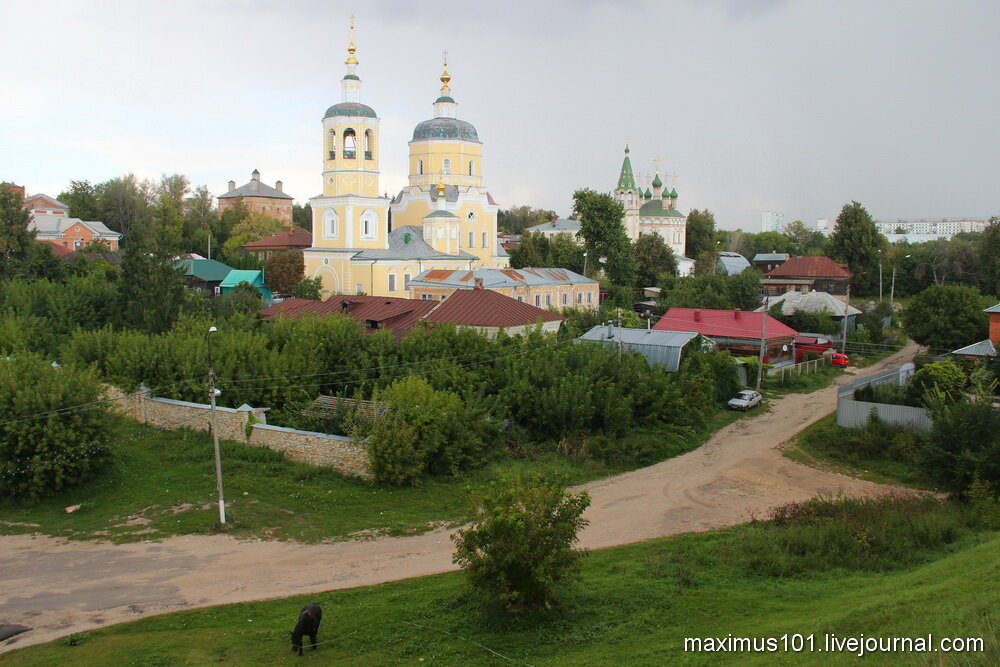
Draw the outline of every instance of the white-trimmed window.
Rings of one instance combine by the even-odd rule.
[[[583,293],[581,292],[580,291],[577,295],[576,303],[578,304],[582,304],[583,300]]]
[[[423,236],[425,241],[431,241],[433,238],[433,228],[429,225],[423,225]]]
[[[356,285],[356,294],[361,294],[364,292],[363,285],[359,283],[357,284]]]
[[[488,245],[488,232],[483,230],[482,235],[482,247],[487,249]]]
[[[334,239],[338,238],[338,217],[336,213],[333,209],[326,209],[323,213],[323,237],[327,239]]]
[[[390,273],[388,276],[388,292],[392,292],[396,291],[396,274]]]
[[[424,169],[423,160],[418,160],[417,163],[418,170],[418,174],[421,175],[424,173]]]
[[[469,164],[469,176],[474,176],[474,161],[470,161]]]
[[[475,247],[474,242],[474,233],[475,232],[471,231],[468,234],[469,236],[468,248],[473,248]]]
[[[445,158],[442,165],[442,174],[451,174],[451,159]]]
[[[437,228],[437,239],[442,240],[445,238],[444,226],[440,225]]]
[[[550,294],[546,294],[546,307],[551,307],[552,305],[552,295]]]
[[[377,236],[377,226],[378,216],[373,210],[369,209],[364,211],[361,217],[361,225],[362,239],[369,240],[374,240]]]
[[[522,296],[518,296],[517,299],[518,302],[522,302],[524,301],[524,297]]]
[[[561,297],[561,302],[563,306],[567,306],[568,304],[568,294],[564,292]]]
[[[456,240],[458,239],[458,230],[457,226],[452,226],[450,235],[451,239]]]
[[[404,290],[409,290],[410,288],[411,274],[409,273],[405,273],[404,276]]]
[[[541,295],[537,294],[535,296],[535,306],[537,307],[541,307]]]
[[[586,300],[588,304],[592,304],[592,292],[587,292],[587,298]]]
[[[476,218],[476,215],[474,211],[470,211],[467,215],[467,219],[471,222],[475,222]]]

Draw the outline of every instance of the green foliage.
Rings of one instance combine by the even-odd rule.
[[[32,499],[54,494],[80,483],[95,473],[110,457],[107,433],[109,419],[105,405],[91,405],[85,410],[63,411],[67,406],[94,403],[102,398],[103,390],[94,374],[69,368],[55,368],[42,359],[26,355],[0,360],[0,415],[4,416],[0,428],[0,495]]]
[[[977,289],[970,287],[935,285],[917,295],[903,311],[904,329],[913,340],[932,349],[950,351],[986,338],[988,331],[988,317],[982,310],[992,305],[991,300],[982,296]]]
[[[294,249],[273,254],[266,262],[264,272],[268,284],[275,294],[285,295],[290,293],[295,286],[301,282],[304,276],[304,256],[301,250]]]
[[[87,180],[79,181],[71,180],[69,188],[58,195],[57,199],[69,207],[69,217],[81,219],[87,221],[94,221],[101,220],[101,209],[96,188]]]
[[[566,233],[559,234],[550,239],[537,232],[525,232],[522,236],[520,247],[511,251],[511,264],[512,268],[537,267],[560,267],[579,273],[583,273],[584,267],[584,249]]]
[[[241,245],[262,239],[284,231],[285,227],[282,222],[272,217],[256,212],[251,212],[234,224],[230,231],[228,236],[223,245],[224,250],[231,254]]]
[[[714,215],[707,209],[700,211],[694,208],[688,215],[686,226],[686,243],[685,256],[696,259],[707,253],[712,253],[712,261],[714,265],[716,248],[715,227]]]
[[[994,487],[1000,487],[1000,411],[992,407],[992,398],[985,393],[966,400],[937,400],[932,402],[930,410],[933,426],[927,442],[920,454],[921,462],[925,470],[945,488],[959,493],[968,488],[978,479]]]
[[[499,209],[497,217],[498,229],[511,234],[522,234],[525,229],[545,222],[556,216],[555,212],[549,210],[535,209],[526,205],[506,209]]]
[[[773,305],[768,311],[771,316],[799,332],[805,332],[831,335],[840,333],[840,324],[834,321],[829,312],[811,313],[797,308],[791,315],[782,314],[782,304],[778,303]]]
[[[579,235],[583,238],[590,262],[589,266],[595,273],[603,261],[604,272],[613,283],[630,287],[635,284],[636,272],[636,264],[631,252],[629,240],[622,222],[624,217],[624,210],[621,204],[608,194],[602,194],[586,188],[574,192],[574,213],[581,224]]]
[[[30,221],[30,214],[24,206],[22,194],[6,184],[0,184],[0,278],[8,277],[16,273],[21,262],[26,258],[30,246],[35,243],[34,238],[34,233],[28,231],[27,227]]]
[[[1000,298],[1000,216],[994,216],[990,218],[989,224],[982,234],[982,238],[976,250],[976,264],[980,272],[982,289],[984,293]]]
[[[671,247],[666,244],[661,236],[657,234],[646,234],[641,236],[632,245],[632,251],[637,267],[637,273],[636,288],[649,287],[659,285],[661,276],[677,276],[677,262]]]
[[[433,474],[454,473],[481,463],[485,444],[484,435],[488,427],[482,416],[469,408],[457,394],[445,391],[437,391],[422,377],[409,377],[398,380],[376,396],[374,400],[388,404],[390,414],[376,423],[367,440],[372,475],[377,481],[398,485],[415,483],[426,471]]]
[[[665,308],[675,307],[713,309],[737,309],[751,311],[760,306],[759,286],[760,272],[754,269],[747,269],[739,274],[732,276],[727,276],[720,273],[703,273],[691,276],[676,278],[667,278],[661,283],[660,305]]]
[[[311,207],[308,203],[301,205],[293,202],[292,219],[294,226],[307,231],[312,231],[312,214]]]
[[[875,294],[878,290],[878,267],[880,260],[880,251],[884,251],[887,246],[886,239],[878,231],[870,214],[860,203],[854,201],[844,205],[837,219],[835,228],[828,241],[828,253],[831,258],[848,264],[853,276],[851,283],[857,294]]]
[[[321,299],[322,285],[322,281],[320,277],[314,278],[304,278],[297,283],[292,289],[290,295],[293,298],[310,299],[317,300]]]
[[[157,246],[136,242],[129,244],[122,255],[121,278],[118,284],[117,322],[120,326],[144,330],[156,333],[167,331],[177,319],[184,289],[183,277],[180,269],[175,268],[171,253]]]
[[[563,490],[564,480],[535,475],[527,479],[505,479],[492,483],[487,491],[474,499],[469,527],[458,531],[454,537],[456,552],[452,560],[463,568],[469,586],[509,612],[516,612],[549,607],[557,600],[559,588],[579,577],[584,553],[572,548],[578,539],[578,532],[589,523],[582,516],[591,501],[587,492],[575,494]]]
[[[907,395],[912,402],[919,405],[928,406],[936,400],[954,401],[959,399],[963,389],[968,382],[964,372],[958,365],[950,361],[942,361],[928,364],[924,366],[913,375],[906,388]]]

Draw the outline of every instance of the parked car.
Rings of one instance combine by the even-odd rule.
[[[762,402],[762,398],[761,394],[753,390],[742,390],[733,398],[729,400],[727,404],[730,409],[741,410],[745,412],[754,407],[758,406]]]
[[[847,368],[850,362],[849,357],[845,354],[834,352],[827,352],[823,355],[829,357],[832,364],[841,368]]]

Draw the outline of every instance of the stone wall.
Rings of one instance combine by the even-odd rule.
[[[289,460],[332,468],[344,474],[368,477],[368,456],[365,446],[347,437],[280,427],[266,424],[265,409],[244,405],[239,408],[216,407],[216,416],[220,438],[254,446],[262,446],[283,453]],[[131,394],[126,394],[109,385],[107,395],[116,411],[134,420],[165,430],[184,428],[209,431],[211,427],[211,405],[154,397],[150,397],[148,389],[143,388]]]

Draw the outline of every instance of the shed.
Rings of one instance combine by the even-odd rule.
[[[619,344],[644,356],[649,364],[661,366],[672,373],[678,369],[683,347],[700,334],[692,332],[674,332],[616,327],[608,325],[597,325],[576,340],[601,342],[605,347],[615,346]]]
[[[261,294],[262,298],[268,300],[272,299],[272,294],[270,288],[265,285],[263,271],[259,270],[234,270],[229,272],[219,285],[219,289],[221,294],[229,293],[239,285],[245,282],[255,288]]]

